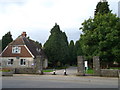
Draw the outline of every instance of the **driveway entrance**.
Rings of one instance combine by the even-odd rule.
[[[71,66],[66,69],[66,74],[69,75],[77,75],[77,67],[76,67]],[[64,75],[64,73],[65,69],[56,69],[55,72],[56,75]],[[44,74],[48,75],[52,75],[54,73],[52,72],[45,72]]]

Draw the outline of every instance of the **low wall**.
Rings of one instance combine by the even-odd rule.
[[[16,68],[15,71],[16,74],[36,74],[36,70],[32,68]]]
[[[114,69],[101,69],[101,76],[106,77],[119,77],[120,74],[120,70]]]
[[[13,76],[14,70],[15,69],[9,68],[0,68],[0,72],[1,70],[0,75],[1,76]]]
[[[13,73],[15,72],[2,72],[2,76],[13,76]]]

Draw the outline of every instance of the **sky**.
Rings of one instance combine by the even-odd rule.
[[[6,34],[6,33],[10,31],[12,35],[13,39],[16,39],[24,30],[30,38],[43,44],[48,40],[50,33],[50,31],[56,23],[59,25],[61,30],[66,33],[67,37],[68,37],[68,41],[72,40],[77,41],[75,40],[79,40],[81,32],[79,29],[84,21],[85,20],[89,19],[89,18],[94,16],[94,12],[97,4],[100,0],[0,0],[0,39],[2,39],[2,36]],[[110,8],[114,14],[118,14],[118,1],[120,1],[120,0],[107,0],[110,6]]]

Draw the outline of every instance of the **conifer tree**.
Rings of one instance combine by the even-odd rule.
[[[110,12],[109,6],[107,1],[105,0],[103,0],[99,2],[98,3],[96,7],[94,15],[101,14],[102,14],[102,15]]]
[[[12,32],[9,32],[3,36],[2,39],[2,50],[4,50],[7,45],[11,42],[13,41],[13,39],[11,33]]]
[[[52,28],[50,32],[52,34],[48,37],[50,38],[45,42],[44,46],[45,52],[48,58],[48,59],[52,66],[56,66],[58,62],[62,64],[60,65],[63,65],[67,63],[68,61],[68,54],[69,56],[68,48],[68,44],[67,37],[64,31],[63,33],[60,29],[59,25],[57,25],[57,22],[53,28]]]
[[[71,65],[75,64],[76,60],[75,62],[75,51],[74,42],[75,41],[71,40],[69,46],[69,54],[70,58],[69,56],[70,65]]]

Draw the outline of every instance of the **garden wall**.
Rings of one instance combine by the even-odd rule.
[[[120,74],[120,70],[114,69],[101,69],[101,76],[106,77],[119,77]]]
[[[16,74],[36,74],[36,70],[32,68],[16,68],[15,71]]]

